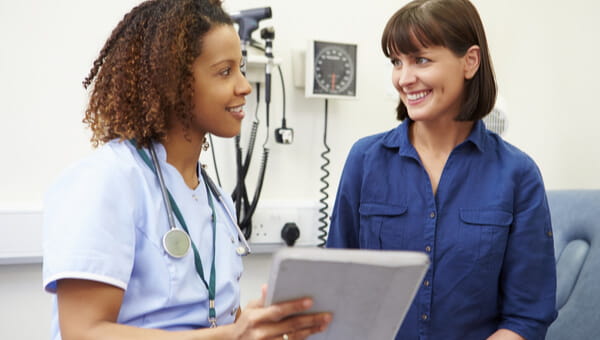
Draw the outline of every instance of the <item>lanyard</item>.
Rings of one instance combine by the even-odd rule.
[[[196,270],[209,293],[209,316],[208,320],[212,327],[216,327],[216,315],[215,304],[216,282],[215,253],[216,255],[216,213],[213,201],[205,174],[202,171],[202,176],[206,189],[208,201],[212,213],[211,220],[213,237],[212,260],[210,275],[208,284],[205,278],[201,259],[198,251],[193,241],[191,243],[194,255],[194,259]],[[159,176],[160,166],[157,159],[154,156],[151,161],[146,152],[142,149],[137,147],[135,141],[131,140],[131,143],[135,146],[138,153],[144,161],[162,182],[162,176]],[[165,188],[164,183],[161,186],[161,190],[165,190],[172,210],[183,229],[189,236],[189,231],[184,219],[177,205],[170,192]],[[153,147],[151,144],[150,148],[153,152]],[[152,156],[156,155],[152,152]]]

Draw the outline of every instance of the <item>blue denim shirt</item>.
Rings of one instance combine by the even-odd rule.
[[[442,173],[437,192],[433,194],[430,180],[415,149],[408,140],[408,128],[411,122],[407,121],[391,131],[361,139],[351,149],[342,174],[332,215],[327,247],[423,251],[430,255],[431,265],[395,339],[484,339],[500,328],[510,329],[529,340],[543,339],[550,324],[556,317],[555,301],[556,279],[552,232],[548,204],[540,171],[531,158],[486,129],[482,121],[476,122],[468,138],[451,152]]]

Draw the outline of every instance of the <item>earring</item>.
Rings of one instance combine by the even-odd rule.
[[[207,138],[205,137],[204,136],[202,147],[203,151],[207,151],[209,149],[210,145],[208,142]]]

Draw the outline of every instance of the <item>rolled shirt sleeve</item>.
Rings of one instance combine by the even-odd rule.
[[[527,339],[544,339],[547,328],[557,315],[555,308],[556,295],[556,269],[553,244],[552,230],[547,199],[541,175],[536,165],[531,161],[523,169],[515,200],[515,212],[504,260],[501,277],[501,308],[502,320],[499,328],[505,328],[515,331]]]

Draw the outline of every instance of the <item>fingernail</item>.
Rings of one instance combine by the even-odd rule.
[[[327,314],[323,316],[323,321],[328,324],[329,323],[332,321],[332,316],[329,314]]]
[[[308,299],[307,299],[303,301],[302,304],[303,307],[308,308],[312,306],[312,300]]]

